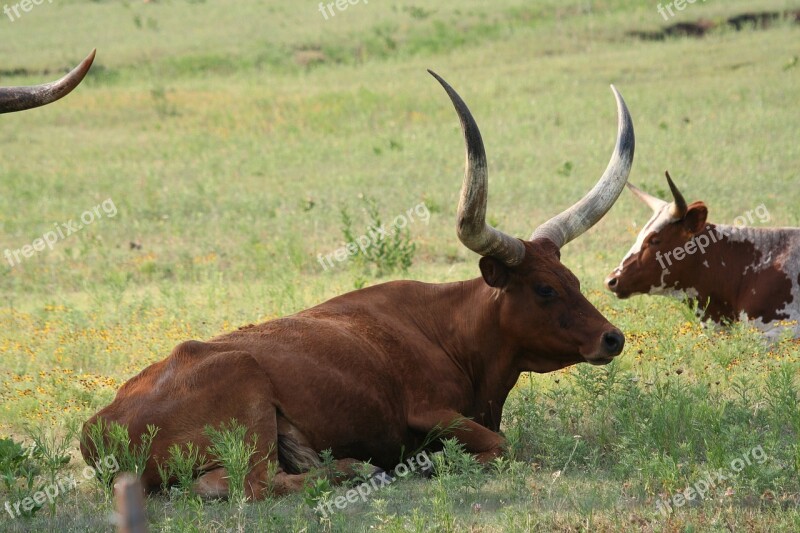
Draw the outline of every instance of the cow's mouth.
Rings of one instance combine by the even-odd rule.
[[[594,366],[601,366],[606,365],[610,363],[614,360],[616,356],[610,356],[608,357],[599,358],[591,359],[587,359],[585,361]]]
[[[619,282],[618,278],[610,278],[606,280],[606,286],[608,290],[614,294],[617,298],[622,299],[627,299],[632,295],[632,291],[621,288]]]

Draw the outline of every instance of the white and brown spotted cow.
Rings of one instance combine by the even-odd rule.
[[[733,226],[708,223],[707,218],[708,210],[705,204],[699,201],[688,205],[667,172],[667,180],[674,198],[671,203],[658,199],[629,184],[633,193],[653,210],[654,214],[641,231],[635,243],[619,265],[606,279],[606,287],[622,299],[635,294],[656,294],[673,296],[698,303],[703,319],[719,323],[738,320],[749,320],[774,340],[789,329],[793,337],[800,339],[800,228],[778,228],[748,227],[739,218]],[[757,211],[762,222],[770,217],[763,204]]]

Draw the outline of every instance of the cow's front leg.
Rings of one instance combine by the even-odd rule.
[[[502,455],[504,449],[505,439],[497,433],[473,421],[454,411],[437,411],[414,416],[409,419],[409,426],[416,431],[428,433],[436,429],[441,430],[448,430],[444,437],[453,437],[463,444],[467,452],[474,454],[479,462],[487,463]]]

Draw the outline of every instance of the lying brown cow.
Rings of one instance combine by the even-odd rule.
[[[82,81],[89,70],[95,57],[95,49],[76,67],[60,79],[54,82],[35,86],[17,87],[0,87],[0,114],[20,111],[42,106],[55,101],[67,95]]]
[[[629,189],[653,210],[654,214],[641,231],[635,243],[621,263],[606,279],[606,286],[621,299],[636,294],[662,294],[695,301],[702,311],[702,319],[717,322],[749,319],[772,340],[785,333],[800,337],[800,244],[800,228],[771,228],[745,227],[743,223],[732,226],[707,223],[707,206],[701,201],[688,205],[667,172],[667,180],[675,200],[670,203],[651,196],[630,184]]]
[[[611,161],[596,187],[581,201],[538,228],[527,242],[507,235],[485,223],[488,189],[486,156],[478,127],[464,102],[444,80],[432,73],[449,94],[461,121],[467,151],[466,168],[458,212],[457,234],[462,243],[483,257],[478,261],[482,277],[454,283],[428,284],[411,281],[390,282],[348,293],[291,316],[240,329],[205,342],[189,341],[178,345],[167,359],[150,366],[122,386],[113,402],[89,420],[83,430],[101,419],[127,426],[135,444],[149,423],[160,427],[142,478],[147,489],[156,490],[160,483],[156,463],[166,459],[170,445],[193,442],[205,451],[210,443],[202,428],[236,419],[257,437],[258,449],[246,481],[246,496],[257,499],[267,496],[268,462],[279,467],[271,482],[277,495],[299,490],[321,450],[331,449],[339,470],[346,473],[354,462],[372,460],[372,464],[387,470],[397,464],[403,453],[417,449],[432,429],[455,426],[451,434],[483,463],[500,455],[505,440],[498,434],[503,405],[521,372],[548,372],[581,362],[605,365],[623,350],[624,338],[581,293],[578,279],[560,262],[560,248],[595,224],[613,205],[625,185],[634,154],[634,130],[625,103],[613,87],[619,113],[618,137]],[[228,491],[226,473],[217,463],[199,466],[195,490],[202,495],[225,496]],[[83,446],[83,457],[91,464],[97,451]]]

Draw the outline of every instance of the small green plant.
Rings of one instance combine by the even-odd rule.
[[[432,499],[431,497],[434,530],[439,532],[448,533],[456,532],[456,519],[453,510],[453,500],[451,486],[442,478],[438,476],[436,480],[432,485]]]
[[[160,118],[175,117],[180,115],[174,103],[170,102],[168,95],[171,90],[160,85],[159,85],[152,88],[150,92],[154,107],[157,114]]]
[[[389,500],[382,498],[373,498],[370,503],[370,510],[368,514],[377,523],[370,528],[382,531],[403,532],[407,531],[403,517],[395,513],[389,511]]]
[[[776,426],[786,428],[787,433],[793,433],[793,439],[796,443],[800,437],[800,400],[800,392],[795,385],[797,378],[797,369],[787,364],[783,364],[778,370],[769,375],[765,385],[765,400]]]
[[[69,451],[72,447],[72,443],[77,431],[74,424],[69,424],[65,432],[59,435],[53,430],[48,430],[43,427],[29,428],[28,432],[33,442],[33,456],[37,459],[43,470],[48,486],[56,485],[58,476],[70,461]],[[55,513],[55,502],[50,498],[49,505],[51,514]]]
[[[116,422],[106,423],[101,417],[89,427],[87,432],[82,437],[84,445],[96,451],[96,458],[101,461],[110,458],[114,459],[118,465],[118,470],[113,470],[108,468],[96,470],[97,479],[104,488],[110,497],[111,484],[117,471],[134,473],[138,478],[143,474],[149,456],[153,441],[159,429],[153,425],[146,425],[146,432],[140,435],[138,445],[132,445],[130,436],[127,427]]]
[[[370,220],[367,230],[363,235],[356,235],[353,226],[353,220],[347,208],[341,208],[342,233],[346,243],[352,243],[359,246],[353,258],[353,263],[365,269],[375,268],[375,276],[380,277],[396,271],[407,272],[413,261],[413,257],[416,250],[416,244],[411,242],[410,233],[407,224],[402,228],[394,226],[386,227],[382,220],[376,201],[368,196],[362,195],[364,209]]]
[[[343,472],[339,471],[336,465],[336,460],[330,448],[320,451],[320,459],[321,463],[316,474],[324,476],[330,479],[334,479],[343,475]]]
[[[505,483],[510,493],[521,497],[527,493],[527,476],[531,469],[529,464],[511,459],[497,458],[493,463],[497,477]]]
[[[205,432],[211,442],[208,451],[228,473],[229,501],[235,503],[245,500],[244,488],[245,484],[245,479],[251,468],[250,462],[257,449],[257,436],[253,433],[248,443],[246,438],[247,430],[246,426],[240,424],[233,418],[227,426],[223,423],[218,430],[211,426],[205,426]]]
[[[323,506],[328,503],[334,492],[332,481],[345,474],[336,467],[336,461],[331,449],[326,449],[320,452],[320,465],[308,472],[303,491],[303,498],[306,504],[314,510],[323,525],[330,525],[330,517],[320,511]]]
[[[403,11],[407,12],[412,18],[421,20],[426,19],[435,12],[432,10],[427,10],[423,8],[414,6],[403,7]]]
[[[303,501],[318,514],[323,514],[318,510],[327,503],[334,491],[331,481],[326,477],[308,476],[303,491]]]
[[[466,487],[476,491],[485,483],[486,477],[483,467],[477,460],[474,455],[465,451],[464,445],[454,438],[449,438],[442,441],[443,446],[442,453],[434,456],[434,468],[439,479],[455,487]]]
[[[8,502],[21,502],[41,488],[37,484],[41,470],[35,448],[27,448],[10,437],[0,439],[0,476],[5,491],[8,495]],[[42,505],[37,503],[32,507],[28,506],[15,508],[15,512],[24,517],[29,518],[33,517],[36,512],[41,509]]]
[[[368,482],[376,471],[376,467],[368,461],[365,462],[357,463],[352,468],[355,473],[354,477],[350,481],[350,485],[354,487]]]
[[[161,464],[158,464],[159,475],[161,476],[163,490],[167,488],[171,479],[175,479],[177,483],[177,488],[181,495],[187,495],[191,494],[197,466],[206,463],[206,457],[194,443],[188,442],[184,448],[177,444],[170,445],[169,451],[169,458]]]
[[[574,385],[582,403],[594,410],[599,410],[608,405],[610,399],[616,390],[619,384],[619,365],[611,364],[599,369],[594,368],[588,365],[577,365],[573,374]]]
[[[686,296],[682,299],[681,304],[678,308],[679,311],[686,321],[693,324],[700,324],[700,317],[704,316],[710,303],[710,299],[708,299],[704,302],[701,303],[698,299]]]

